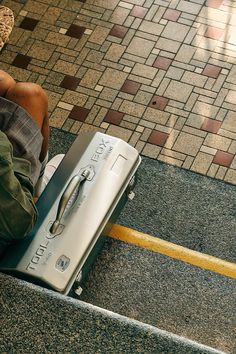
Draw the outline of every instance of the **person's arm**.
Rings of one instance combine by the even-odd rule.
[[[37,217],[37,211],[34,204],[32,195],[33,193],[33,188],[32,183],[29,177],[30,173],[30,164],[27,160],[13,158],[12,153],[12,146],[4,133],[0,131],[0,254],[12,240],[20,239],[27,235],[34,225]]]

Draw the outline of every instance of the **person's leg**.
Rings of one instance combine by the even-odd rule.
[[[6,94],[8,90],[16,84],[15,80],[7,73],[2,70],[0,70],[0,96],[5,97]]]
[[[39,85],[32,83],[15,83],[14,85],[10,85],[5,95],[5,98],[11,101],[16,103],[20,106],[24,108],[31,116],[34,120],[40,129],[42,133],[44,139],[40,156],[41,163],[45,158],[47,154],[48,148],[49,131],[48,114],[48,101],[47,96],[43,89]]]
[[[35,190],[35,197],[39,197],[44,190],[55,172],[65,155],[63,154],[59,154],[55,156],[49,161],[48,161],[45,167],[43,175],[41,177],[36,185]]]

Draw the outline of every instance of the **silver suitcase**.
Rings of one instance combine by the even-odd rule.
[[[109,227],[114,221],[125,203],[134,183],[135,173],[140,163],[141,159],[136,149],[120,139],[100,133],[86,133],[78,136],[59,166],[52,178],[37,202],[39,216],[36,224],[30,235],[10,247],[0,262],[0,270],[9,274],[34,282],[67,295],[76,280],[80,283],[89,269],[97,253],[102,236],[106,234]]]

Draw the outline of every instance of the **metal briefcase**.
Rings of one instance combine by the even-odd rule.
[[[75,280],[83,274],[83,269],[87,269],[99,240],[106,232],[108,227],[114,220],[127,199],[127,194],[131,189],[136,171],[141,160],[138,151],[122,140],[102,133],[85,133],[78,136],[59,166],[52,178],[37,202],[37,207],[39,215],[36,225],[28,237],[12,245],[0,261],[0,270],[7,273],[42,285],[67,295]]]

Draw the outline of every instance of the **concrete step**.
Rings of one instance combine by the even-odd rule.
[[[155,354],[159,353],[184,354],[220,354],[221,352],[197,343],[128,318],[85,303],[4,275],[0,275],[0,318],[1,322],[0,331],[0,354],[41,354],[45,353],[62,354],[92,354],[97,353],[108,354],[127,354],[132,353]]]
[[[172,166],[144,157],[138,171],[138,181],[135,189],[136,195],[132,202],[127,203],[118,221],[120,224],[186,247],[201,252],[224,259],[231,262],[236,262],[236,190],[235,186],[189,171]]]
[[[235,335],[234,331],[235,321],[235,313],[236,284],[235,280],[156,253],[112,239],[107,239],[105,246],[94,265],[80,297],[81,300],[154,326],[229,353],[233,353],[235,349]]]

